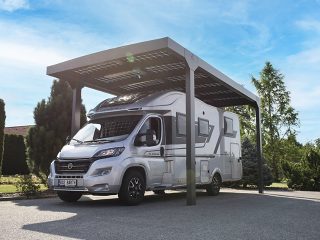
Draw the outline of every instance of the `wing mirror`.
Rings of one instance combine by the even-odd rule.
[[[67,144],[71,141],[71,137],[69,136],[67,136],[66,139],[66,144]]]

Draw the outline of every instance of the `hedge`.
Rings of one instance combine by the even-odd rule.
[[[0,101],[0,176],[1,174],[3,158],[3,152],[4,146],[3,148],[4,136],[5,118],[6,118],[5,113],[5,104],[3,100],[1,98]]]
[[[24,174],[28,174],[29,170],[26,159],[26,152],[25,154],[26,149],[24,141],[24,137],[20,135],[7,135],[6,133],[4,141],[4,150],[3,159],[2,174],[5,175]]]

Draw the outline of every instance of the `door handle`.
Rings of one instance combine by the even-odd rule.
[[[160,148],[160,156],[163,157],[164,155],[164,147],[162,145]]]

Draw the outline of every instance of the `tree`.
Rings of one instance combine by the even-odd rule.
[[[263,131],[263,140],[264,154],[272,169],[273,174],[276,180],[279,180],[281,175],[281,161],[284,159],[280,152],[282,140],[291,135],[295,135],[296,133],[294,127],[299,125],[298,114],[290,104],[290,92],[286,90],[284,82],[284,77],[278,70],[274,68],[270,62],[266,62],[265,66],[260,73],[260,80],[252,77],[252,81],[257,90],[258,93],[261,98],[261,105],[263,125],[262,123]]]
[[[29,167],[31,171],[40,177],[43,175],[49,175],[49,168],[51,161],[55,159],[57,154],[65,143],[66,137],[70,135],[71,129],[72,107],[72,90],[68,83],[62,80],[54,80],[51,90],[51,94],[47,101],[43,99],[42,101],[38,103],[34,111],[34,118],[36,125],[30,129],[26,139],[27,147],[27,152],[29,160]],[[85,108],[82,104],[81,113],[81,126],[86,122]]]
[[[244,138],[242,142],[242,157],[243,171],[243,175],[242,180],[239,182],[245,187],[248,185],[253,185],[258,186],[258,162],[257,153],[255,145],[252,144],[248,138]],[[273,180],[271,172],[271,169],[265,163],[264,158],[263,160],[263,180],[264,186],[267,186],[272,184]]]
[[[1,98],[0,101],[0,176],[2,172],[2,169],[3,156],[4,142],[4,136],[5,118],[6,118],[5,111],[5,104],[3,100]]]
[[[288,186],[291,188],[301,190],[307,190],[320,191],[320,151],[319,138],[313,143],[307,143],[305,146],[305,153],[303,157],[300,162],[284,162],[283,165],[284,174],[288,179]]]
[[[238,106],[226,107],[226,110],[229,111],[236,113],[239,117],[240,125],[240,131],[241,137],[242,139],[247,138],[251,140],[255,140],[255,134],[256,130],[255,125],[255,111],[253,107],[246,105],[242,105],[244,106]]]
[[[26,160],[24,137],[20,135],[9,135],[5,135],[3,160],[2,171],[3,175],[26,174],[30,173],[29,172],[28,166]]]

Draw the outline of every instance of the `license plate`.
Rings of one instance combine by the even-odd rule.
[[[77,185],[77,180],[75,179],[59,179],[58,184],[59,186],[70,187],[76,187]]]

